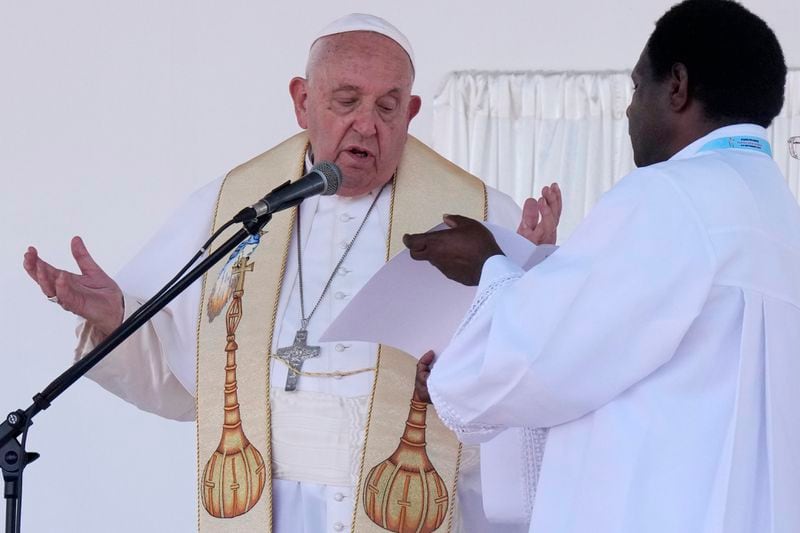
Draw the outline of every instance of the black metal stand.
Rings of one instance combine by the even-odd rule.
[[[33,404],[25,410],[17,410],[9,414],[0,426],[0,465],[5,483],[4,496],[6,500],[6,533],[20,533],[22,498],[22,478],[25,467],[38,458],[40,454],[27,452],[24,447],[28,429],[32,424],[33,417],[50,406],[51,402],[98,363],[107,355],[220,260],[226,257],[242,242],[251,235],[258,233],[271,220],[271,213],[246,222],[242,228],[193,269],[167,289],[163,289],[123,323],[93,350],[60,375],[41,392],[33,396]],[[22,443],[17,439],[22,434]]]

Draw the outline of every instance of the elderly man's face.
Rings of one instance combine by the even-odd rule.
[[[345,196],[359,196],[387,182],[396,170],[405,145],[409,123],[418,112],[421,104],[420,98],[411,94],[413,74],[409,57],[399,45],[385,36],[371,32],[350,32],[321,38],[312,48],[309,59],[308,79],[294,78],[289,85],[294,103],[298,124],[308,131],[315,161],[331,160],[341,168],[344,180],[337,194]]]

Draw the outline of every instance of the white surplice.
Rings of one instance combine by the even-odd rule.
[[[339,379],[300,376],[296,393],[283,391],[288,368],[277,360],[272,365],[274,512],[276,533],[293,533],[350,530],[367,407],[374,376],[370,371]],[[142,409],[179,421],[195,419],[196,328],[201,286],[198,281],[88,374],[101,386]],[[322,343],[315,341],[357,292],[384,263],[389,225],[391,186],[387,186],[308,327],[310,344],[321,346],[321,356],[304,361],[304,372],[348,371],[376,366],[377,345],[366,343]],[[222,180],[218,180],[195,192],[116,278],[125,293],[126,317],[167,281],[202,244],[211,232],[211,218]],[[359,198],[312,197],[300,204],[306,313],[310,312],[346,246],[355,233],[378,190]],[[515,533],[527,530],[528,517],[519,515],[520,504],[498,517],[509,524],[489,525],[482,511],[478,449],[465,449],[458,487],[461,525],[456,531]],[[279,304],[273,354],[279,347],[290,346],[300,325],[296,232],[292,238]],[[510,197],[490,188],[488,192],[488,213],[490,221],[515,230],[522,212]],[[82,328],[78,357],[93,346],[91,328]],[[503,454],[522,445],[523,431],[518,439],[489,452]]]
[[[605,195],[570,239],[548,259],[525,274],[501,255],[486,261],[475,302],[450,346],[439,356],[430,375],[429,390],[440,417],[466,442],[482,442],[506,427],[550,428],[529,530],[534,533],[791,533],[800,531],[800,235],[800,210],[773,160],[764,153],[744,149],[701,150],[710,140],[734,136],[767,137],[764,129],[752,124],[723,127],[687,146],[668,161],[633,171]]]

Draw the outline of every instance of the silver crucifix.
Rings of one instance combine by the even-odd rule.
[[[300,371],[305,360],[319,356],[321,351],[319,346],[307,346],[308,332],[304,329],[297,330],[297,332],[292,346],[277,349],[277,356],[287,362],[289,366],[285,387],[285,391],[295,391],[299,375],[295,370]]]

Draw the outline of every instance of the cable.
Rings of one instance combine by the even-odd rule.
[[[150,298],[150,302],[156,299],[162,295],[173,286],[194,263],[204,254],[205,254],[212,242],[218,238],[220,234],[235,222],[231,220],[224,224],[216,231],[210,237],[201,247],[197,252],[182,269],[155,294]],[[136,316],[145,309],[145,307],[141,307],[131,315],[130,319]]]

